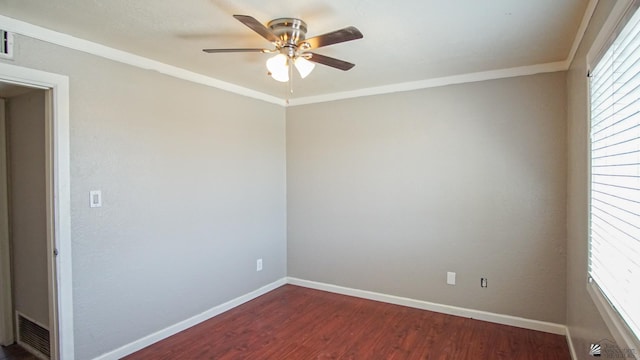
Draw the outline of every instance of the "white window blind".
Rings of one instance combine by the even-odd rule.
[[[635,13],[591,72],[591,174],[589,271],[596,284],[636,337],[640,339],[640,12]]]

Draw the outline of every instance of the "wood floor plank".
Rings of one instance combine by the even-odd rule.
[[[563,336],[518,328],[373,301],[289,285],[285,285],[269,293],[128,356],[126,360],[187,359],[209,359],[226,360],[249,359],[377,359],[385,360],[482,359],[526,360],[531,359],[570,360],[569,350]]]

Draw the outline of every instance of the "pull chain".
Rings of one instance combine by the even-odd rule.
[[[293,59],[290,58],[289,61],[290,64],[288,68],[289,72],[289,95],[292,95],[293,93],[293,67],[294,63]]]

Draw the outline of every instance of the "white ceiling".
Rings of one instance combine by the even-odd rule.
[[[568,58],[588,4],[587,0],[354,0],[330,1],[308,0],[289,1],[281,0],[188,0],[184,1],[150,0],[0,0],[0,14],[152,59],[280,98],[287,98],[287,86],[268,77],[264,62],[270,55],[257,53],[205,54],[201,48],[271,47],[267,41],[233,18],[233,14],[251,15],[265,24],[271,19],[281,17],[299,17],[308,24],[307,38],[351,25],[356,26],[364,35],[363,39],[317,49],[316,52],[355,63],[355,69],[345,72],[319,65],[306,80],[295,78],[293,98],[319,95],[457,75],[564,61]]]

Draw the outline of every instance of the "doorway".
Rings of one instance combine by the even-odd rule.
[[[0,291],[0,341],[10,341],[25,318],[27,327],[33,325],[46,325],[48,329],[50,352],[50,359],[74,359],[72,287],[71,276],[70,208],[69,159],[69,124],[68,105],[69,101],[68,78],[64,76],[2,63],[0,63],[0,83],[4,83],[16,88],[37,89],[43,97],[45,118],[42,138],[44,153],[44,195],[44,220],[45,245],[43,249],[46,275],[46,291],[39,288],[46,296],[46,311],[29,309],[32,314],[16,318],[14,314],[7,313],[7,309],[18,309],[19,303],[18,286],[15,274],[11,274],[11,270],[17,270],[15,266],[6,266],[12,260],[8,255],[7,246],[0,233]],[[12,290],[17,290],[10,296],[5,296]],[[3,213],[0,205],[0,223]],[[15,191],[9,183],[9,190]]]
[[[48,121],[50,91],[0,82],[0,106],[5,116],[0,121],[5,124],[0,133],[4,133],[5,146],[0,149],[5,165],[1,171],[4,175],[0,182],[2,186],[2,225],[3,248],[7,248],[5,238],[9,238],[9,250],[3,253],[3,283],[10,279],[11,286],[4,286],[4,298],[11,303],[11,313],[5,313],[10,306],[4,306],[3,318],[6,323],[3,333],[3,345],[8,345],[15,341],[23,348],[38,356],[46,359],[50,359],[50,300],[53,294],[49,294],[48,278],[47,193],[46,188],[47,158],[45,128]],[[8,274],[6,265],[8,255],[10,264]],[[13,333],[8,332],[13,327]]]

